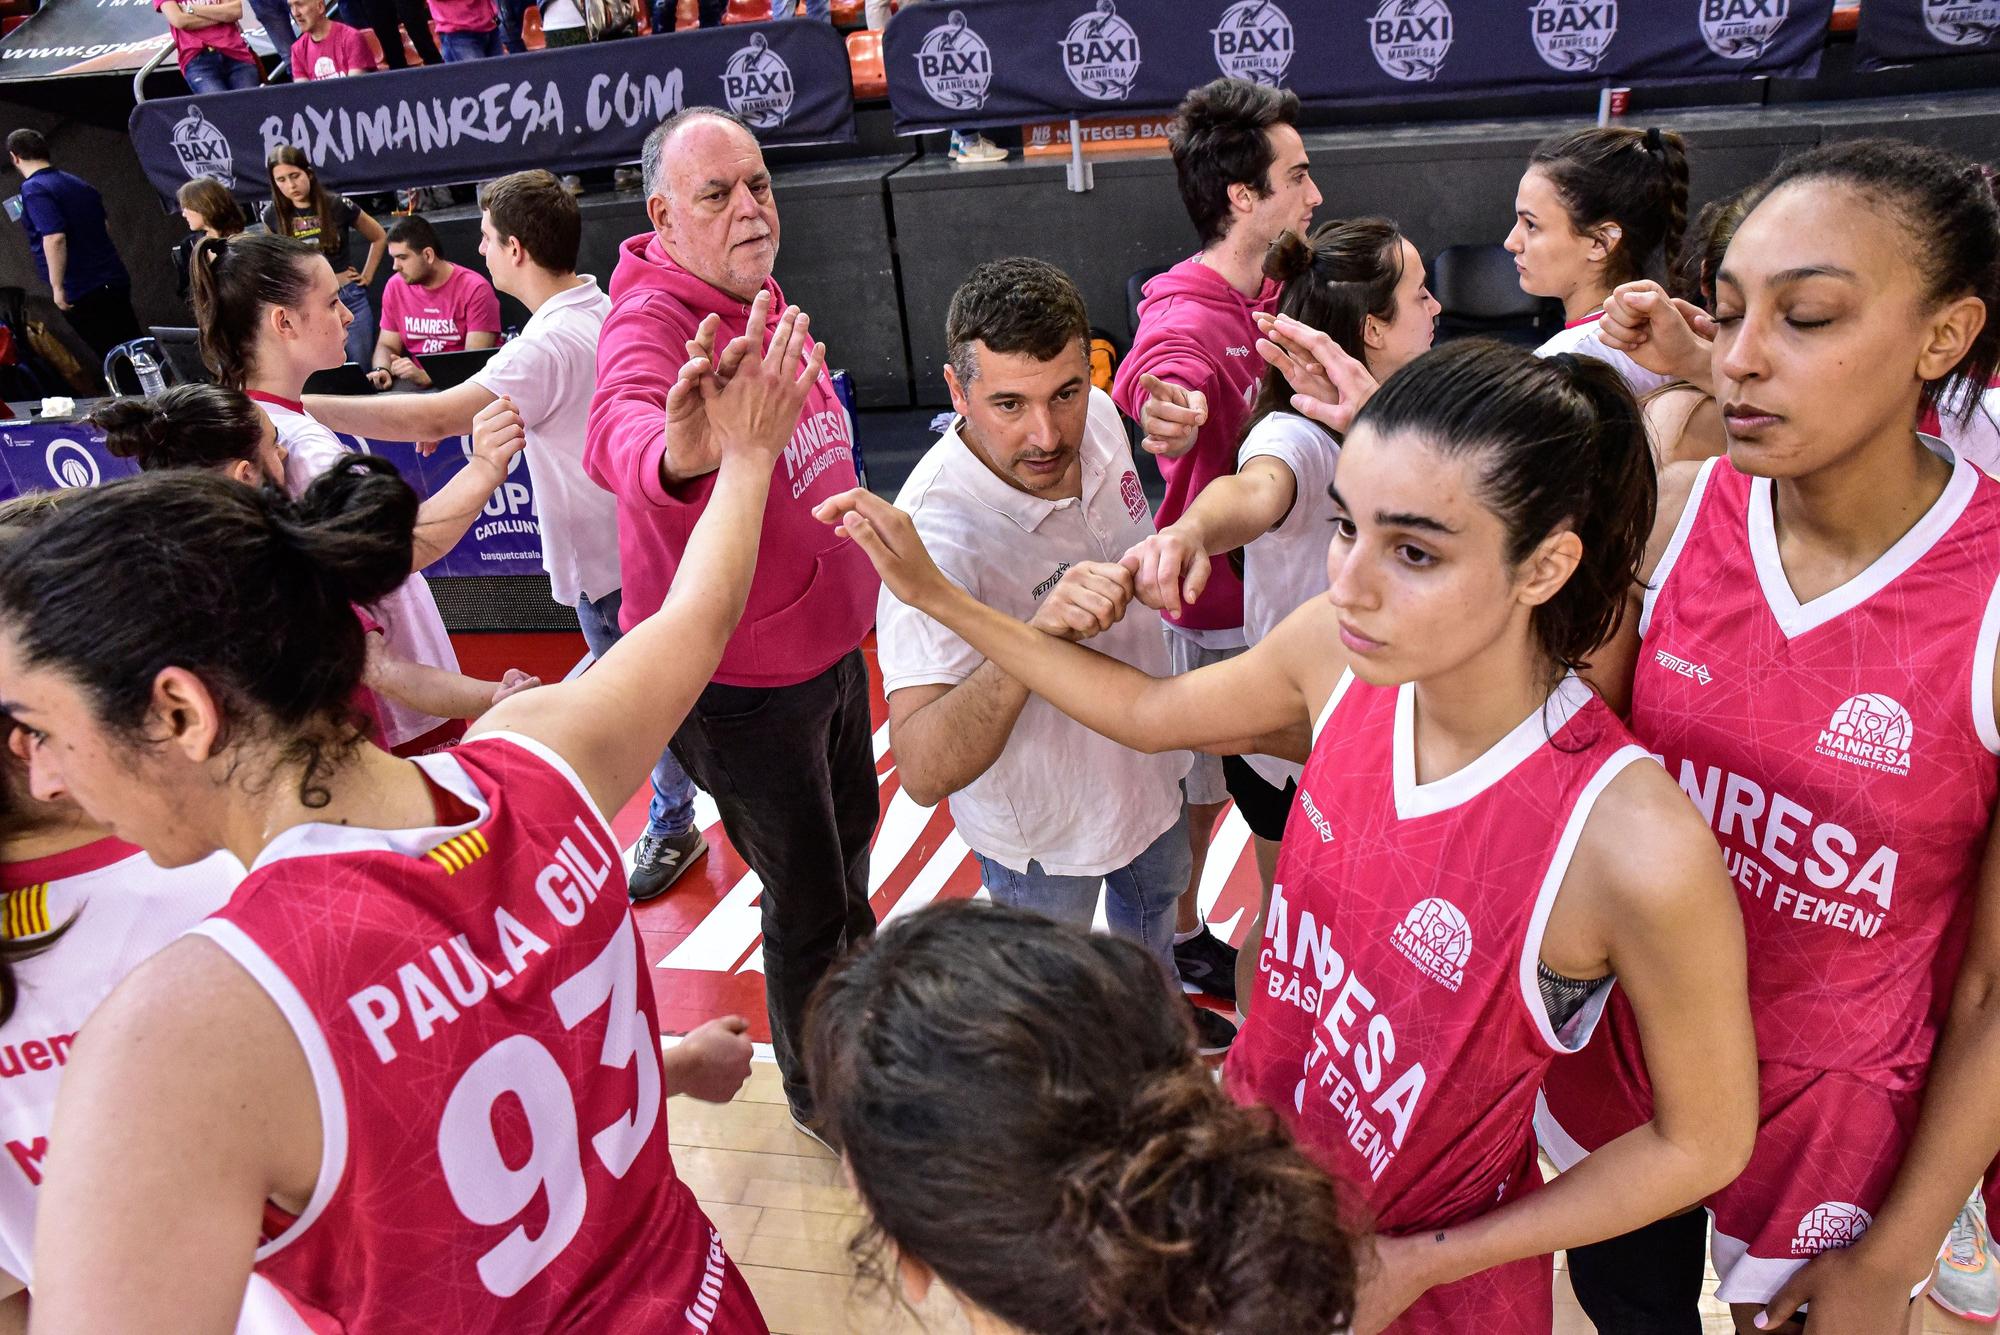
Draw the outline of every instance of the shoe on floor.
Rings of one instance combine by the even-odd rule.
[[[708,849],[700,829],[692,828],[678,836],[665,837],[648,834],[642,836],[635,853],[635,864],[628,879],[629,899],[634,903],[643,903],[663,895]]]
[[[2000,1269],[1994,1264],[1984,1198],[1976,1190],[1953,1224],[1940,1255],[1936,1279],[1929,1297],[1946,1311],[1974,1321],[1991,1323],[2000,1318]]]
[[[1234,1004],[1237,997],[1235,979],[1238,952],[1215,935],[1204,925],[1198,934],[1185,942],[1176,942],[1172,948],[1175,964],[1184,992],[1205,994],[1216,999]]]
[[[1190,1012],[1197,1039],[1197,1051],[1204,1056],[1214,1056],[1227,1052],[1238,1032],[1236,1025],[1220,1013],[1185,1001]]]
[[[791,1110],[790,1119],[796,1131],[819,1145],[837,1158],[839,1154],[821,1132],[816,1118],[803,1117],[795,1110]]]
[[[949,157],[955,162],[988,163],[1005,160],[1009,155],[1009,150],[997,146],[980,134],[968,136],[958,132],[953,132]]]

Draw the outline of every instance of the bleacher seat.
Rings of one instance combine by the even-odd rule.
[[[1437,323],[1437,341],[1479,334],[1534,347],[1561,328],[1561,305],[1522,291],[1512,255],[1499,244],[1470,244],[1447,247],[1432,260],[1428,274],[1430,290],[1442,307]]]
[[[882,33],[863,29],[848,33],[846,40],[854,96],[858,99],[887,97],[888,92],[887,76],[882,53]]]
[[[834,25],[843,28],[857,27],[865,23],[865,10],[862,0],[833,0],[831,7],[831,18]]]
[[[769,20],[773,15],[773,0],[729,0],[724,19],[724,24],[737,24]]]

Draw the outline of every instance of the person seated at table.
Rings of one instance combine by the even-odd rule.
[[[294,82],[306,82],[373,72],[380,68],[380,63],[361,31],[329,17],[324,0],[290,0],[290,13],[301,34],[290,50],[289,67]]]
[[[389,259],[396,271],[383,290],[381,319],[370,378],[377,388],[429,388],[431,381],[416,358],[426,355],[496,347],[499,340],[500,319],[497,295],[485,276],[445,259],[435,228],[422,215],[410,214],[387,229]]]

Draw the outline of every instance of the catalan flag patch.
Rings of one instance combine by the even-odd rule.
[[[48,883],[39,883],[6,893],[3,910],[0,914],[0,928],[8,939],[18,939],[47,934],[51,929],[47,899]]]
[[[443,868],[449,874],[456,874],[490,851],[490,846],[481,832],[475,828],[446,841],[429,851],[427,856]]]

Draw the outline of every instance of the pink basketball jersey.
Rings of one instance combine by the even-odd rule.
[[[499,733],[417,761],[440,796],[440,826],[396,831],[310,824],[285,832],[267,848],[227,908],[199,928],[256,978],[290,1022],[314,1074],[325,1132],[321,1177],[306,1209],[293,1221],[271,1210],[279,1227],[258,1252],[257,1271],[356,1330],[764,1332],[754,1302],[669,1158],[655,1005],[612,834],[567,764],[535,740]]]
[[[1537,980],[1542,931],[1597,795],[1626,765],[1646,759],[1610,710],[1575,677],[1484,755],[1456,773],[1423,785],[1414,779],[1414,688],[1376,689],[1349,676],[1330,700],[1290,813],[1259,959],[1259,995],[1224,1069],[1232,1096],[1275,1108],[1310,1157],[1356,1190],[1382,1231],[1394,1233],[1464,1222],[1537,1185],[1531,1120],[1541,1076],[1554,1057],[1581,1044],[1595,1021],[1602,994],[1558,1034],[1551,1026]]]

